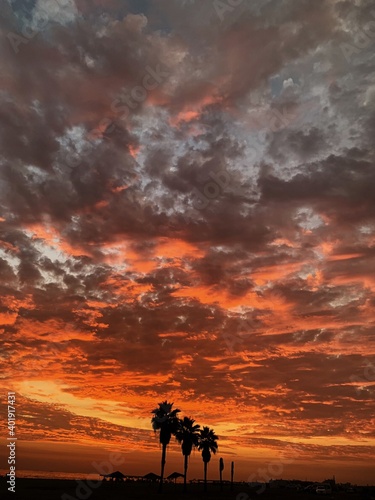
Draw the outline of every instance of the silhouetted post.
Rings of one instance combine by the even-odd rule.
[[[233,490],[234,473],[234,461],[232,461],[231,464],[231,490]]]
[[[222,472],[224,468],[224,463],[223,458],[220,458],[219,464],[220,480],[220,488],[222,491]]]

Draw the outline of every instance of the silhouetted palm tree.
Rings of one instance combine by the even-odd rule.
[[[207,491],[207,465],[211,458],[211,451],[214,455],[218,448],[217,440],[220,438],[215,434],[213,430],[206,426],[201,429],[199,437],[198,448],[202,453],[202,457],[204,464],[204,491]]]
[[[152,412],[154,415],[151,420],[154,431],[160,430],[159,440],[162,445],[161,472],[160,477],[159,492],[162,492],[164,473],[164,469],[166,461],[166,448],[170,441],[172,435],[175,435],[178,425],[179,420],[176,414],[180,412],[179,408],[172,410],[173,404],[166,401],[164,401],[156,408]]]
[[[188,464],[188,459],[191,453],[193,447],[197,446],[199,441],[199,436],[200,426],[196,424],[194,419],[188,417],[184,417],[181,421],[180,419],[178,429],[176,433],[176,439],[181,445],[182,452],[184,456],[184,491],[186,491],[186,484]]]

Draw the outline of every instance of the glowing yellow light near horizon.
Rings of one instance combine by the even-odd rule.
[[[34,380],[32,381],[24,381],[19,383],[17,389],[23,396],[31,398],[43,403],[52,403],[58,406],[64,406],[71,412],[81,416],[100,419],[113,424],[117,425],[133,427],[150,430],[150,423],[149,419],[131,416],[132,409],[121,404],[110,400],[87,398],[80,398],[73,395],[68,392],[70,386],[49,381]],[[99,407],[105,406],[105,410],[101,410]]]

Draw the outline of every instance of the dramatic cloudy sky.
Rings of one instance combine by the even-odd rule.
[[[118,467],[126,473],[158,472],[160,448],[150,425],[150,411],[166,397],[202,425],[212,426],[220,437],[220,454],[212,460],[211,475],[216,477],[218,456],[236,461],[237,479],[259,478],[258,468],[266,468],[269,477],[323,478],[336,474],[336,479],[366,482],[374,478],[375,298],[375,179],[373,142],[375,131],[375,7],[371,0],[6,0],[1,23],[0,296],[1,374],[3,394],[10,390],[17,392],[18,468],[93,472],[92,461],[115,449],[125,453],[125,463]],[[173,442],[166,473],[183,468],[179,447]],[[202,476],[202,461],[196,452],[191,461],[191,476]]]

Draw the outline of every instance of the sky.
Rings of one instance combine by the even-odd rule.
[[[16,393],[17,468],[91,473],[114,452],[122,453],[123,463],[110,465],[130,475],[159,471],[160,446],[150,423],[152,409],[166,399],[201,425],[212,427],[219,436],[219,451],[209,464],[209,475],[217,478],[219,457],[224,457],[226,475],[235,460],[237,480],[291,478],[322,480],[335,474],[336,480],[366,484],[374,479],[375,301],[375,178],[373,141],[375,130],[375,7],[369,0],[184,0],[6,0],[0,26],[1,33],[0,290],[0,376],[3,410],[8,390]],[[182,470],[183,460],[178,444],[172,438],[165,473]],[[190,460],[189,477],[203,477],[203,464],[197,450]],[[7,468],[6,427],[3,423],[0,467]]]

